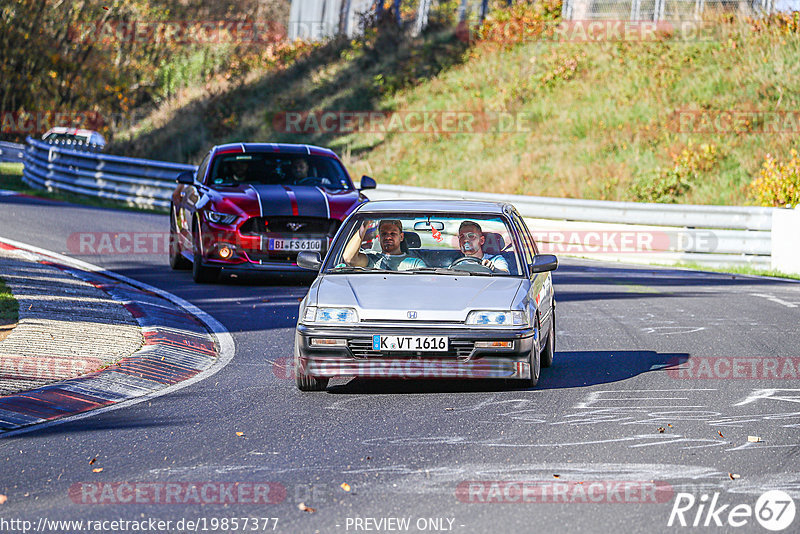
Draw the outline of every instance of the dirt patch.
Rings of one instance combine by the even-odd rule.
[[[3,341],[11,332],[17,325],[17,323],[12,323],[14,324],[0,324],[0,341]]]

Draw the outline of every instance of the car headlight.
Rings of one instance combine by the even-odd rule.
[[[526,326],[528,322],[524,311],[519,310],[509,311],[484,311],[478,310],[469,313],[466,320],[466,325],[489,326]]]
[[[237,216],[210,211],[206,211],[205,214],[206,218],[211,222],[217,224],[230,224],[234,222],[237,218]]]
[[[359,319],[355,309],[351,308],[314,307],[310,306],[305,309],[304,318],[304,322],[328,323],[335,324],[358,323]]]

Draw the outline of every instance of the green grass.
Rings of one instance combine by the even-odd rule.
[[[385,183],[503,193],[614,200],[648,200],[647,194],[665,201],[706,204],[743,205],[754,203],[747,186],[757,175],[767,152],[783,160],[797,143],[796,134],[697,134],[677,132],[677,110],[800,110],[800,33],[771,26],[755,32],[745,21],[722,23],[726,36],[710,43],[681,41],[572,43],[535,40],[507,47],[485,42],[466,46],[442,23],[418,39],[387,32],[355,41],[334,41],[314,48],[286,68],[268,71],[223,93],[199,98],[166,112],[143,133],[117,146],[123,153],[196,164],[208,148],[215,143],[239,141],[306,142],[330,146],[343,155],[353,175],[368,174]],[[504,111],[524,114],[529,120],[521,132],[446,133],[372,133],[289,135],[273,129],[274,112],[287,110]],[[702,151],[702,145],[714,145],[716,155],[702,170],[676,165],[672,154]],[[670,184],[676,180],[684,185],[671,193]]]
[[[31,187],[22,181],[23,167],[22,163],[0,163],[0,189],[16,191],[22,194],[94,207],[120,209],[131,211],[143,211],[155,213],[166,213],[169,211],[158,208],[154,209],[148,209],[109,199],[89,197],[56,190],[48,191]]]
[[[759,276],[800,280],[800,274],[794,274],[784,273],[780,271],[755,268],[746,266],[710,267],[695,263],[689,262],[684,262],[676,265],[663,265],[665,266],[683,268],[687,269],[725,273]]]
[[[15,324],[18,320],[19,307],[18,302],[14,297],[2,278],[0,278],[0,326]]]

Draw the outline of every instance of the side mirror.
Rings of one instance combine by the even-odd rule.
[[[534,256],[534,262],[530,265],[532,273],[538,273],[556,270],[558,266],[558,261],[556,255],[546,254],[542,254]]]
[[[360,188],[362,190],[371,189],[375,189],[377,184],[375,180],[369,176],[363,175],[361,179]]]
[[[302,251],[298,253],[296,262],[298,266],[304,269],[313,270],[319,271],[322,263],[319,252]]]
[[[194,183],[194,173],[190,171],[184,171],[179,174],[176,181],[181,184],[186,184],[190,185]]]

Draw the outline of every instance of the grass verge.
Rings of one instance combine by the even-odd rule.
[[[61,201],[93,207],[128,210],[129,211],[142,211],[152,213],[168,213],[168,210],[160,209],[148,209],[122,202],[109,199],[90,197],[55,190],[49,191],[33,188],[22,181],[23,163],[0,163],[0,189],[15,191],[21,194],[29,195],[47,199]]]
[[[7,286],[2,278],[0,278],[0,340],[2,340],[18,322],[19,314],[19,306],[17,301]]]

